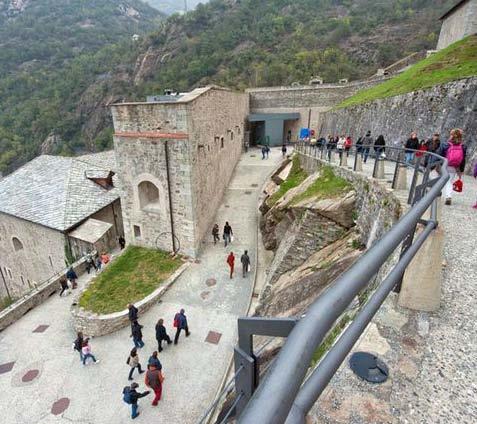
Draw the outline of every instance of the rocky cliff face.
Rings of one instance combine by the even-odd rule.
[[[327,112],[321,115],[320,134],[349,134],[356,139],[370,130],[375,137],[383,133],[388,145],[401,145],[409,136],[410,132],[416,131],[419,138],[429,138],[436,132],[440,133],[442,141],[447,139],[452,128],[462,128],[464,132],[464,137],[469,149],[468,159],[476,158],[477,134],[477,76],[434,87],[428,89],[393,97],[378,100],[365,104]],[[468,164],[470,169],[471,159]]]

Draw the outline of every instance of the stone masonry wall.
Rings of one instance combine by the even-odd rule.
[[[11,296],[15,298],[21,296],[65,267],[65,238],[63,233],[4,213],[0,213],[0,266]],[[13,248],[12,237],[19,238],[24,248],[17,251]],[[0,297],[6,297],[6,292],[2,281],[0,281]]]
[[[477,33],[477,0],[470,0],[463,4],[455,11],[453,13],[443,20],[438,42],[437,47],[438,50],[442,49],[457,41],[458,41],[467,36]]]
[[[369,103],[327,112],[322,115],[320,134],[338,134],[345,133],[351,135],[355,140],[370,130],[375,138],[382,133],[388,145],[401,145],[409,136],[414,129],[420,138],[427,138],[436,132],[442,133],[441,139],[446,141],[452,128],[462,128],[464,132],[464,139],[469,148],[468,158],[473,158],[475,154],[477,131],[477,78],[473,77],[456,81],[443,85],[398,96],[377,100]],[[469,167],[472,160],[468,160]]]
[[[188,130],[190,147],[192,175],[192,191],[196,242],[200,243],[203,238],[210,233],[214,218],[241,154],[244,146],[244,131],[245,121],[249,111],[248,94],[213,88],[197,98],[191,105]],[[196,244],[196,251],[200,248],[200,244]]]

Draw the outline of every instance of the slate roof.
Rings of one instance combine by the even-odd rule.
[[[97,211],[110,204],[120,196],[117,176],[113,176],[114,188],[107,190],[85,177],[86,172],[101,172],[107,170],[115,170],[116,164],[113,150],[96,154],[92,154],[75,157],[66,157],[46,155],[39,156],[0,181],[0,211],[17,217],[61,231],[65,231],[81,222]]]

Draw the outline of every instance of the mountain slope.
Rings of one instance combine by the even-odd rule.
[[[327,81],[336,81],[340,78],[357,79],[374,73],[377,67],[382,67],[414,51],[435,47],[439,28],[438,16],[453,4],[453,0],[316,0],[212,0],[205,5],[199,4],[196,10],[185,15],[173,15],[154,32],[137,42],[128,37],[97,50],[84,52],[75,57],[52,54],[55,65],[46,71],[37,63],[15,61],[15,71],[0,79],[0,172],[8,172],[42,152],[68,154],[105,149],[111,145],[112,133],[108,102],[124,99],[137,100],[148,94],[159,93],[168,88],[184,91],[197,86],[213,83],[242,89],[251,86],[279,85],[308,81],[311,75],[321,75]],[[70,5],[83,3],[97,4],[92,0],[60,0]],[[28,3],[23,13],[30,7],[28,0],[14,0]],[[17,51],[24,45],[19,41]],[[37,4],[50,0],[36,0]]]
[[[200,2],[204,4],[209,0],[144,0],[153,7],[162,12],[168,15],[184,11],[187,3],[187,10],[190,11],[194,9]]]

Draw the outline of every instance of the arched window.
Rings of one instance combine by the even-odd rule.
[[[18,251],[23,249],[23,245],[21,241],[16,237],[13,237],[12,240],[13,246],[15,251]]]
[[[139,201],[141,209],[154,208],[159,208],[159,190],[154,184],[149,181],[142,181],[138,186]]]

